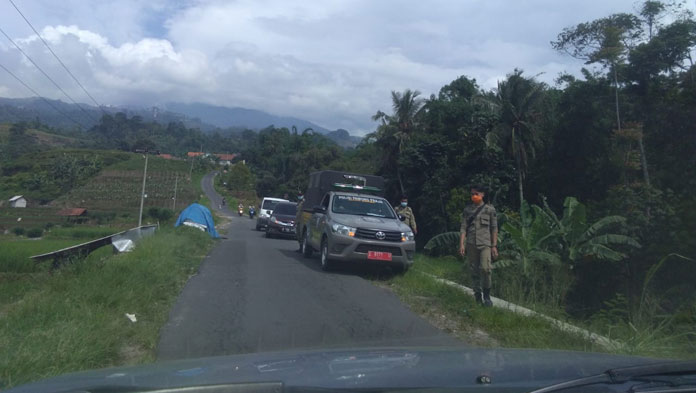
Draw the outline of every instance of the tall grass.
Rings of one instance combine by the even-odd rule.
[[[67,266],[51,274],[44,272],[22,275],[14,273],[4,278],[0,290],[0,314],[3,322],[0,327],[0,386],[9,386],[72,371],[154,361],[159,329],[166,321],[170,307],[188,277],[195,271],[211,242],[208,234],[189,228],[163,230],[139,242],[134,251],[126,254],[110,255],[105,252]],[[138,322],[133,323],[125,317],[125,313],[135,313]]]
[[[53,228],[44,236],[49,239],[78,239],[87,241],[109,236],[115,233],[122,231],[122,229],[120,229],[109,227],[73,227],[69,228],[63,227],[57,228]]]
[[[36,240],[16,239],[18,240],[3,241],[0,245],[0,273],[27,273],[45,270],[40,265],[29,259],[30,256],[36,255],[56,250],[74,245],[80,242],[75,240],[65,239],[46,239]]]

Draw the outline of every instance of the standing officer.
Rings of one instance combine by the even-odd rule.
[[[295,229],[296,235],[299,245],[298,252],[302,251],[302,243],[301,234],[298,227],[302,213],[303,206],[304,202],[304,196],[301,190],[298,194],[297,199],[298,200],[296,208]]]
[[[412,230],[414,234],[417,234],[417,228],[414,214],[412,210],[408,205],[408,199],[406,195],[403,195],[399,206],[394,207],[396,213],[401,215],[405,217],[404,223],[406,223]]]
[[[464,210],[460,230],[460,255],[468,255],[471,270],[476,302],[487,307],[493,306],[490,297],[491,281],[492,259],[498,257],[497,243],[498,239],[498,227],[496,210],[492,205],[484,203],[485,189],[481,186],[474,186],[471,190],[472,205],[468,205]]]

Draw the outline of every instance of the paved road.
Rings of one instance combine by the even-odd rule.
[[[301,348],[354,347],[400,345],[450,346],[462,343],[437,329],[410,311],[388,290],[374,285],[363,277],[366,269],[345,266],[338,271],[327,273],[320,270],[318,258],[306,259],[296,252],[297,242],[290,240],[265,238],[262,233],[254,230],[254,222],[247,217],[240,217],[225,208],[223,212],[231,216],[227,238],[222,240],[204,260],[197,275],[190,279],[172,310],[168,322],[162,329],[158,350],[159,359],[176,359]],[[217,209],[220,198],[212,189],[210,175],[203,179],[203,188]]]

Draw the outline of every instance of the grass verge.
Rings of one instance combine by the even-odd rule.
[[[410,306],[413,311],[423,316],[437,326],[460,338],[467,343],[479,346],[492,347],[555,349],[593,351],[604,351],[601,347],[595,345],[579,336],[558,330],[546,321],[540,318],[522,316],[509,311],[479,307],[472,297],[450,286],[440,283],[412,269],[404,275],[392,277],[387,283],[403,301]],[[419,261],[414,268],[424,270],[450,280],[456,267],[432,265],[425,267],[423,262]],[[438,270],[441,274],[433,273]]]
[[[52,274],[46,271],[23,272],[11,271],[11,264],[0,275],[0,381],[0,386],[7,387],[72,371],[154,361],[159,331],[167,319],[170,308],[189,276],[194,273],[212,243],[207,234],[191,228],[168,228],[142,240],[131,253],[114,255],[106,248],[99,250],[86,259],[65,267]],[[137,319],[135,323],[126,318],[125,313],[135,314]]]
[[[624,344],[614,348],[605,348],[573,333],[562,331],[542,318],[524,316],[498,308],[484,308],[476,305],[473,297],[443,283],[440,283],[421,273],[426,273],[470,287],[468,269],[461,260],[454,257],[434,258],[418,254],[413,269],[404,275],[392,277],[387,283],[392,290],[416,312],[423,316],[436,326],[453,334],[469,344],[487,347],[531,348],[546,349],[575,350],[655,357],[660,358],[693,358],[693,345],[685,335],[671,334],[654,330],[641,331],[635,329],[618,334],[609,335],[613,339],[618,340]],[[570,320],[562,310],[549,310],[549,306],[523,304],[537,311],[561,320]],[[580,327],[593,329],[586,321],[571,321],[570,323]],[[601,330],[594,329],[598,333],[607,334]]]

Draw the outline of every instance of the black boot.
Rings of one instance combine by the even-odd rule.
[[[477,304],[482,305],[483,303],[482,297],[482,293],[479,291],[475,291],[474,294],[475,300]]]
[[[483,291],[483,303],[485,307],[492,307],[493,304],[491,299],[490,298],[490,288],[484,288]]]

